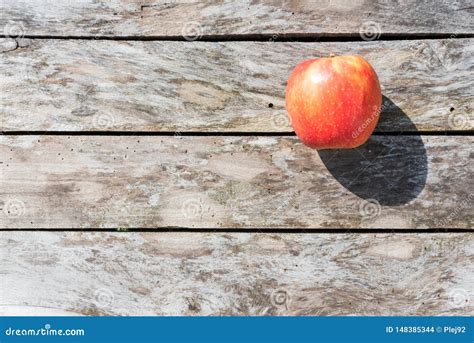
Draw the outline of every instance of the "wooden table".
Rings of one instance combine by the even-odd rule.
[[[96,1],[2,0],[0,26],[5,30],[0,42],[0,110],[2,135],[0,139],[0,275],[0,314],[151,315],[474,315],[473,158],[473,25],[471,1],[299,0],[223,1]],[[300,60],[333,54],[362,54],[378,72],[384,95],[382,118],[370,142],[357,149],[342,151],[315,151],[304,146],[296,139],[286,115],[284,93],[288,74]]]

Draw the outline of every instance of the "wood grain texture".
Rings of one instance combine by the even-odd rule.
[[[136,36],[178,37],[183,36],[191,37],[245,34],[278,34],[317,35],[328,36],[340,34],[353,34],[357,36],[373,24],[382,33],[472,33],[472,3],[468,0],[447,1],[449,0],[412,0],[395,2],[387,0],[355,0],[351,1],[339,0],[257,0],[247,1],[229,0],[211,1],[183,0],[173,1],[151,0],[122,0],[106,1],[84,0],[79,1],[23,0],[3,0],[0,4],[0,27],[7,25],[6,33],[15,34],[19,29],[24,35],[85,36],[127,37]]]
[[[0,222],[2,228],[115,228],[132,227],[139,228],[176,227],[203,228],[473,228],[473,148],[473,136],[373,136],[367,144],[358,149],[314,151],[304,146],[294,137],[210,137],[56,136],[1,136],[0,141],[0,165],[2,181],[0,185]]]
[[[455,130],[472,130],[474,126],[472,107],[474,92],[472,86],[474,39],[460,39],[408,41],[321,43],[267,42],[186,42],[55,40],[19,40],[3,39],[0,63],[0,110],[2,130],[101,131],[123,130],[127,131],[286,132],[292,131],[285,109],[285,89],[289,73],[302,60],[331,54],[360,54],[371,62],[378,73],[385,97],[378,131]]]
[[[263,234],[241,233],[89,233],[61,232],[0,232],[0,271],[2,275],[0,291],[0,315],[281,315],[474,315],[472,297],[474,293],[474,238],[472,234]]]

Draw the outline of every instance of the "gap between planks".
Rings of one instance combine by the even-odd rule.
[[[188,233],[242,233],[289,234],[378,234],[435,234],[466,233],[472,233],[472,229],[460,228],[440,228],[418,229],[392,229],[388,228],[372,229],[317,229],[312,228],[304,229],[273,228],[269,229],[223,228],[216,229],[212,228],[169,227],[167,228],[128,228],[125,230],[120,230],[116,228],[82,228],[78,229],[64,228],[6,228],[8,229],[0,228],[0,232],[16,232],[20,231],[27,232],[98,232],[121,233],[125,234],[130,233],[150,232],[159,233],[175,232]]]
[[[0,135],[11,136],[30,136],[28,135],[41,136],[164,136],[162,137],[171,136],[204,137],[220,136],[235,137],[241,136],[246,137],[270,136],[271,137],[296,137],[295,132],[217,132],[187,131],[185,132],[177,131],[95,131],[2,131]],[[384,132],[376,131],[371,134],[374,136],[474,136],[474,130],[462,131],[464,130],[453,130],[449,131],[398,131]]]
[[[305,33],[295,34],[281,34],[276,32],[268,34],[246,34],[224,35],[204,35],[194,40],[187,39],[182,36],[80,36],[36,35],[24,35],[20,37],[12,37],[4,34],[0,34],[0,38],[21,38],[28,39],[67,40],[101,40],[124,41],[164,41],[199,42],[264,42],[306,42],[310,43],[319,42],[363,42],[368,40],[362,38],[359,33],[351,33],[327,35]],[[406,34],[388,33],[383,33],[375,41],[392,41],[415,40],[452,39],[474,38],[474,34],[470,33],[456,33],[410,33]]]

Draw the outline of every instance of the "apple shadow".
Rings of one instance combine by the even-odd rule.
[[[390,206],[403,205],[416,198],[421,192],[425,185],[428,171],[426,150],[422,139],[413,123],[405,113],[387,97],[383,96],[382,112],[377,127],[382,132],[394,122],[399,123],[410,135],[391,134],[387,135],[372,135],[366,143],[356,149],[318,150],[319,154],[328,171],[335,177],[340,184],[353,193],[363,199],[374,199],[381,205]]]

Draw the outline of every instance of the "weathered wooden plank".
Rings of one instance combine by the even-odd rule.
[[[103,1],[87,0],[75,1],[27,0],[3,0],[0,4],[0,27],[6,26],[5,34],[15,35],[19,32],[24,35],[87,36],[127,37],[134,36],[184,36],[188,39],[195,39],[201,36],[208,36],[238,34],[309,34],[327,36],[341,34],[355,34],[364,33],[370,38],[376,38],[382,33],[472,33],[472,3],[468,0],[449,1],[429,0],[414,0],[393,2],[388,0],[357,0],[353,1],[337,0],[271,0],[249,1],[230,0],[212,1],[183,0],[173,1],[151,0]]]
[[[450,39],[445,40],[329,43],[259,42],[182,42],[55,40],[21,40],[19,46],[12,40],[3,40],[3,53],[0,62],[0,109],[2,130],[37,130],[70,131],[93,130],[172,131],[254,131],[292,132],[285,110],[285,86],[290,71],[301,60],[331,54],[361,54],[373,64],[379,75],[385,97],[379,131],[450,130],[472,130],[474,126],[472,111],[474,96],[472,84],[474,39]]]
[[[472,296],[474,290],[474,238],[472,234],[292,234],[214,233],[137,233],[10,232],[0,232],[0,271],[2,275],[0,293],[0,315],[160,315],[474,315]]]
[[[472,202],[473,177],[472,148],[474,136],[373,136],[369,143],[358,149],[335,151],[329,150],[317,152],[304,146],[294,137],[242,137],[76,136],[2,136],[0,140],[1,172],[0,226],[6,228],[79,228],[164,227],[219,228],[472,228],[474,216]]]

